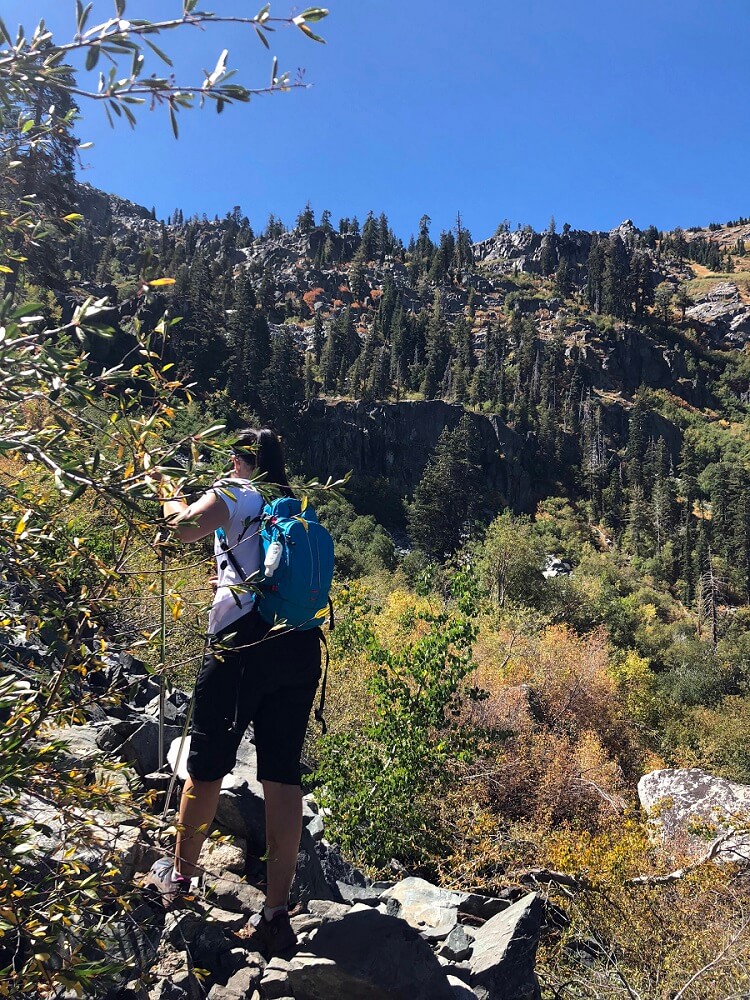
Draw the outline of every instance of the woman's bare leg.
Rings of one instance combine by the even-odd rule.
[[[300,786],[268,781],[263,781],[266,821],[267,863],[267,881],[266,904],[269,908],[287,905],[290,891],[296,868],[302,829],[302,794]]]
[[[208,782],[188,778],[182,793],[179,814],[179,825],[175,850],[175,871],[187,878],[193,877],[197,871],[197,861],[207,833],[216,813],[221,787],[222,779]]]

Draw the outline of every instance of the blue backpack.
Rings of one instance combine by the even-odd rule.
[[[259,583],[261,594],[258,604],[259,615],[270,625],[283,620],[290,629],[311,629],[322,625],[329,608],[329,597],[334,567],[334,545],[330,534],[318,521],[314,508],[295,498],[281,497],[264,505],[260,518],[261,574]],[[277,567],[269,578],[264,577],[263,565],[269,549],[273,543],[280,543],[281,553]]]

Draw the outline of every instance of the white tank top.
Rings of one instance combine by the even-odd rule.
[[[250,592],[232,592],[228,587],[240,585],[260,569],[260,546],[259,535],[260,525],[257,520],[263,507],[263,499],[260,493],[248,483],[235,479],[218,481],[212,488],[221,497],[229,511],[229,519],[224,529],[225,541],[242,572],[244,580],[240,576],[222,546],[220,533],[216,532],[214,538],[214,550],[217,572],[217,588],[209,618],[209,633],[213,634],[231,624],[250,611],[254,602],[254,595]]]

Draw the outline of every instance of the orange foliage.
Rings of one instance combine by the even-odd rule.
[[[324,294],[325,290],[322,288],[315,288],[308,291],[303,294],[303,299],[306,305],[312,310],[315,302],[319,300]]]

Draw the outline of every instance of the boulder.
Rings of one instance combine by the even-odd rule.
[[[316,931],[308,946],[308,952],[294,956],[288,976],[295,1000],[453,1000],[455,994],[429,945],[404,921],[369,909],[365,912],[351,913],[341,919],[326,923]]]
[[[471,953],[473,942],[473,938],[469,936],[463,926],[458,923],[453,929],[438,950],[438,955],[447,959],[452,962],[460,962],[469,957]]]
[[[437,888],[421,878],[409,877],[396,884],[393,888],[382,893],[381,900],[395,900],[399,906],[398,915],[428,940],[442,940],[449,935],[458,922],[458,907],[466,898],[466,894]]]
[[[97,737],[97,745],[102,749],[115,754],[122,760],[132,764],[138,774],[142,776],[159,769],[162,762],[159,761],[159,725],[157,721],[141,715],[123,720],[113,721],[99,730]],[[164,737],[166,746],[180,734],[177,726],[165,726]]]
[[[331,900],[337,902],[342,902],[335,878],[328,879],[316,849],[317,846],[307,829],[303,828],[295,875],[290,894],[290,905],[295,906],[301,903],[305,904],[311,900]]]
[[[452,975],[448,975],[448,982],[452,989],[454,997],[458,1000],[476,1000],[477,994],[465,983],[460,979]]]
[[[190,695],[180,689],[175,689],[165,695],[164,714],[165,720],[169,725],[184,726],[188,706],[190,701]],[[158,720],[160,707],[160,696],[158,694],[145,705],[145,714]]]
[[[694,769],[660,769],[644,775],[638,783],[639,799],[648,816],[651,827],[665,845],[678,854],[684,853],[692,857],[702,857],[715,839],[750,820],[750,786],[729,781],[712,775],[702,770]],[[717,850],[716,859],[729,863],[750,860],[750,833],[728,837]]]
[[[230,787],[222,787],[215,821],[230,832],[246,840],[249,850],[258,855],[263,855],[265,847],[265,810],[262,784],[257,780],[257,759],[254,744],[246,736],[240,745]]]
[[[468,893],[458,906],[459,916],[468,916],[487,920],[510,907],[513,901],[515,890],[504,890],[508,895],[504,897],[485,896],[477,893]]]
[[[472,987],[480,1000],[538,1000],[540,995],[539,985],[534,972],[535,955],[540,936],[543,911],[542,904],[536,893],[530,893],[488,921],[473,933],[474,939],[470,961]]]

